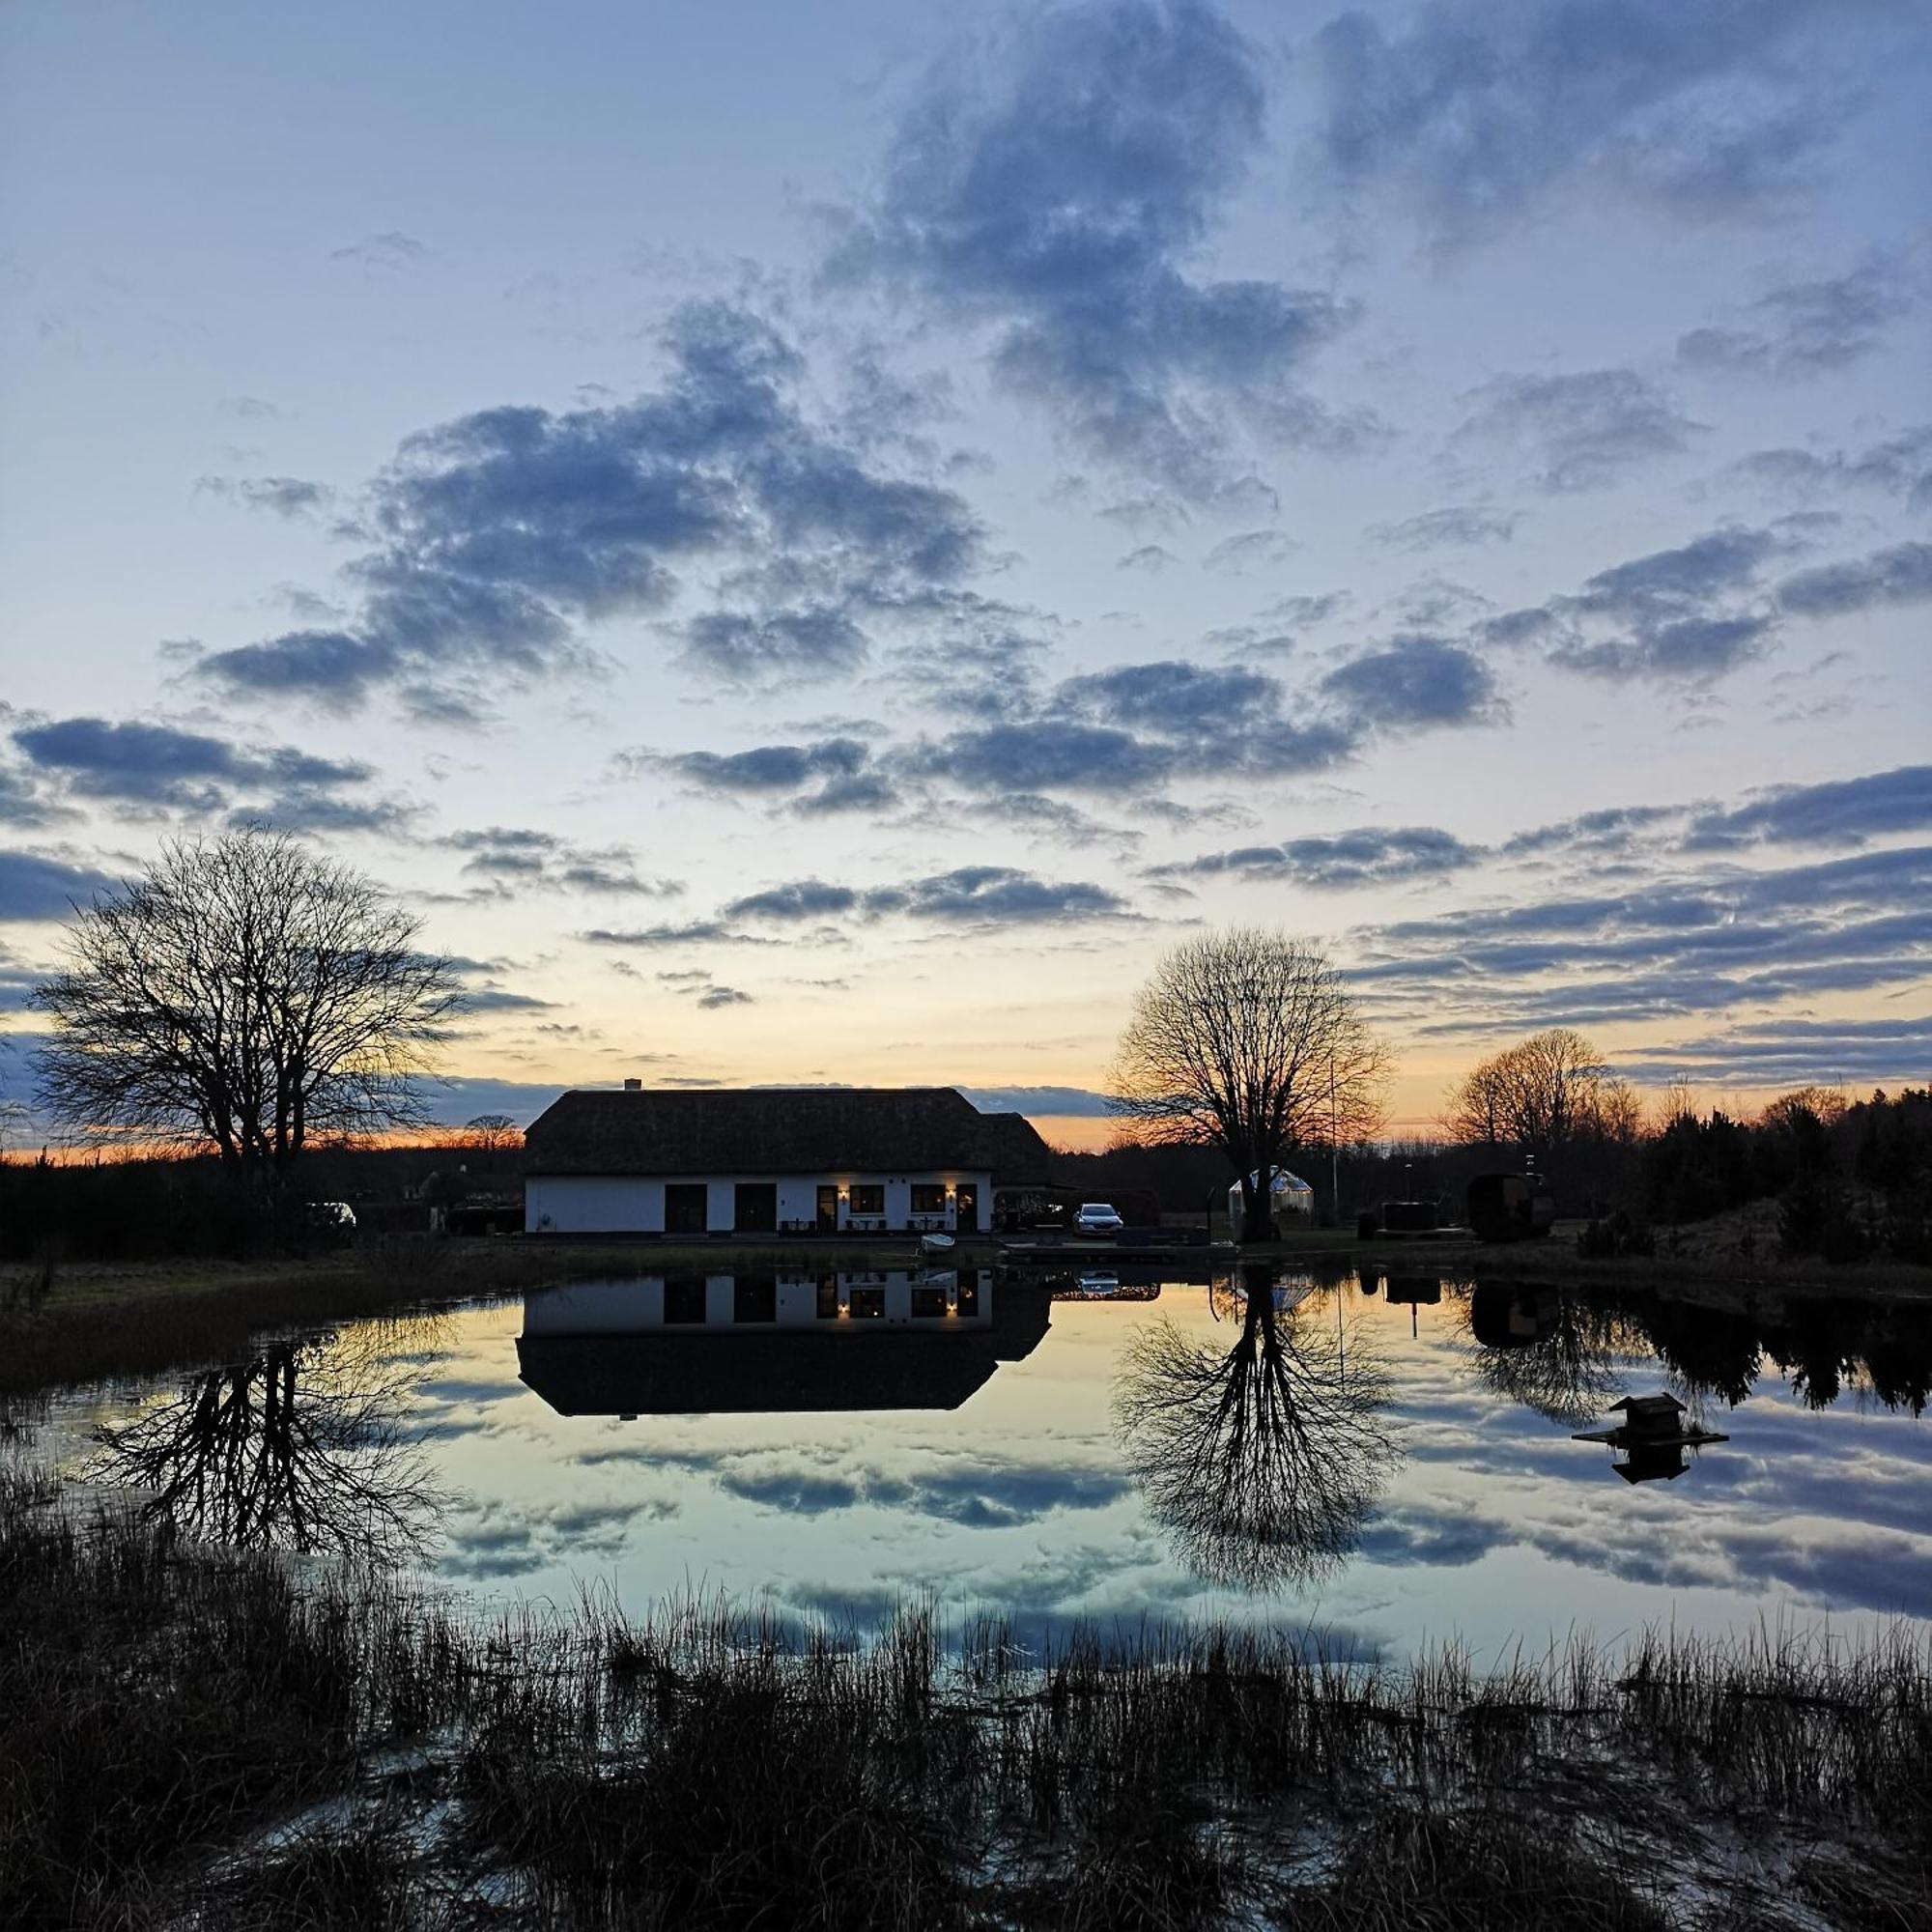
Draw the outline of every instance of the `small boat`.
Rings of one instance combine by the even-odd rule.
[[[949,1253],[955,1247],[955,1237],[943,1234],[928,1234],[922,1236],[919,1243],[921,1255],[933,1256]]]

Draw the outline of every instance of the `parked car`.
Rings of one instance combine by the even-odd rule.
[[[1077,1232],[1088,1235],[1118,1235],[1123,1228],[1124,1222],[1110,1203],[1083,1203],[1074,1218],[1074,1226]]]
[[[334,1201],[312,1201],[307,1206],[307,1217],[311,1226],[321,1231],[337,1232],[346,1235],[354,1232],[357,1224],[353,1207],[348,1202]]]

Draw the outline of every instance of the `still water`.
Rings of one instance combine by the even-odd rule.
[[[573,1601],[587,1583],[638,1608],[696,1588],[870,1624],[910,1596],[1008,1611],[1020,1626],[1208,1613],[1310,1629],[1331,1649],[1404,1649],[1457,1636],[1485,1651],[1583,1632],[1612,1642],[1651,1624],[1716,1633],[1768,1625],[1846,1633],[1902,1617],[1932,1630],[1932,1431],[1920,1418],[1932,1374],[1932,1311],[1814,1300],[1747,1308],[1734,1291],[1657,1296],[1410,1277],[1249,1276],[1196,1283],[1101,1273],[1028,1281],[964,1271],[638,1278],[586,1284],[286,1342],[199,1376],[58,1392],[42,1438],[74,1481],[123,1491],[196,1536],[408,1562],[486,1601]],[[1577,1440],[1619,1422],[1622,1397],[1673,1396],[1648,1444]]]

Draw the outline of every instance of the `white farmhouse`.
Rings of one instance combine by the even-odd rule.
[[[980,1234],[994,1227],[995,1189],[1035,1186],[1047,1177],[1049,1152],[1031,1124],[1016,1114],[983,1114],[951,1088],[664,1090],[629,1080],[622,1091],[572,1091],[561,1095],[526,1132],[526,1231],[560,1235],[664,1235],[927,1232]]]

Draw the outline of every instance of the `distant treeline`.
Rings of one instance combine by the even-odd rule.
[[[521,1191],[518,1149],[455,1135],[449,1142],[359,1149],[314,1149],[301,1159],[285,1187],[271,1194],[240,1186],[215,1156],[57,1161],[19,1155],[0,1161],[0,1263],[127,1262],[194,1257],[243,1258],[273,1250],[303,1251],[340,1239],[340,1232],[311,1213],[310,1203],[349,1201],[364,1233],[426,1230],[431,1207],[482,1195]]]

